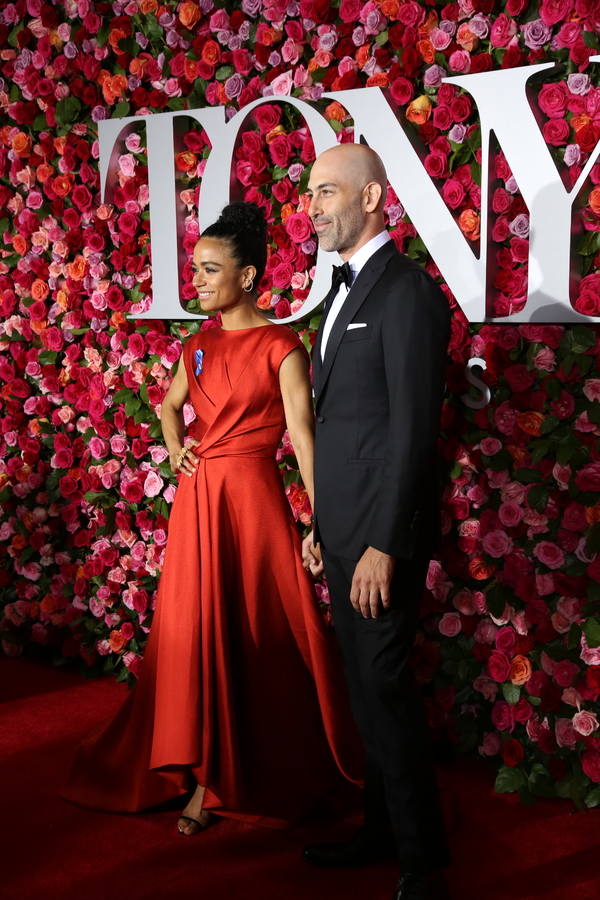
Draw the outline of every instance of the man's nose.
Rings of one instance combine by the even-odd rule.
[[[318,215],[320,210],[320,205],[317,200],[317,198],[313,195],[310,200],[308,210],[308,214],[311,219]]]

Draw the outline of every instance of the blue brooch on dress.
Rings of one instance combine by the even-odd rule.
[[[197,378],[203,370],[203,360],[204,352],[201,348],[195,351],[195,375]]]

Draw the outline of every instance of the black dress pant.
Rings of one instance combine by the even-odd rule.
[[[425,713],[411,672],[407,666],[417,628],[419,603],[428,567],[428,557],[410,561],[397,559],[391,586],[391,607],[387,610],[381,609],[379,617],[366,619],[352,607],[349,597],[356,561],[333,556],[323,549],[323,557],[330,595],[333,617],[340,648],[353,714],[366,751],[365,790],[365,829],[376,834],[392,830],[397,844],[400,863],[404,871],[422,874],[444,868],[449,864],[449,853]]]

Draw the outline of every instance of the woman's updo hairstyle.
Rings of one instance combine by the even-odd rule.
[[[239,268],[250,265],[254,266],[256,270],[254,282],[257,286],[264,275],[267,258],[267,223],[262,209],[255,202],[234,201],[223,209],[218,219],[204,230],[201,237],[218,239],[226,241],[228,245],[233,258]]]

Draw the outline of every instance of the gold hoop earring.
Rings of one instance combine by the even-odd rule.
[[[253,279],[250,279],[250,282],[249,287],[245,286],[243,286],[243,290],[246,292],[250,293],[253,290],[254,286]]]

